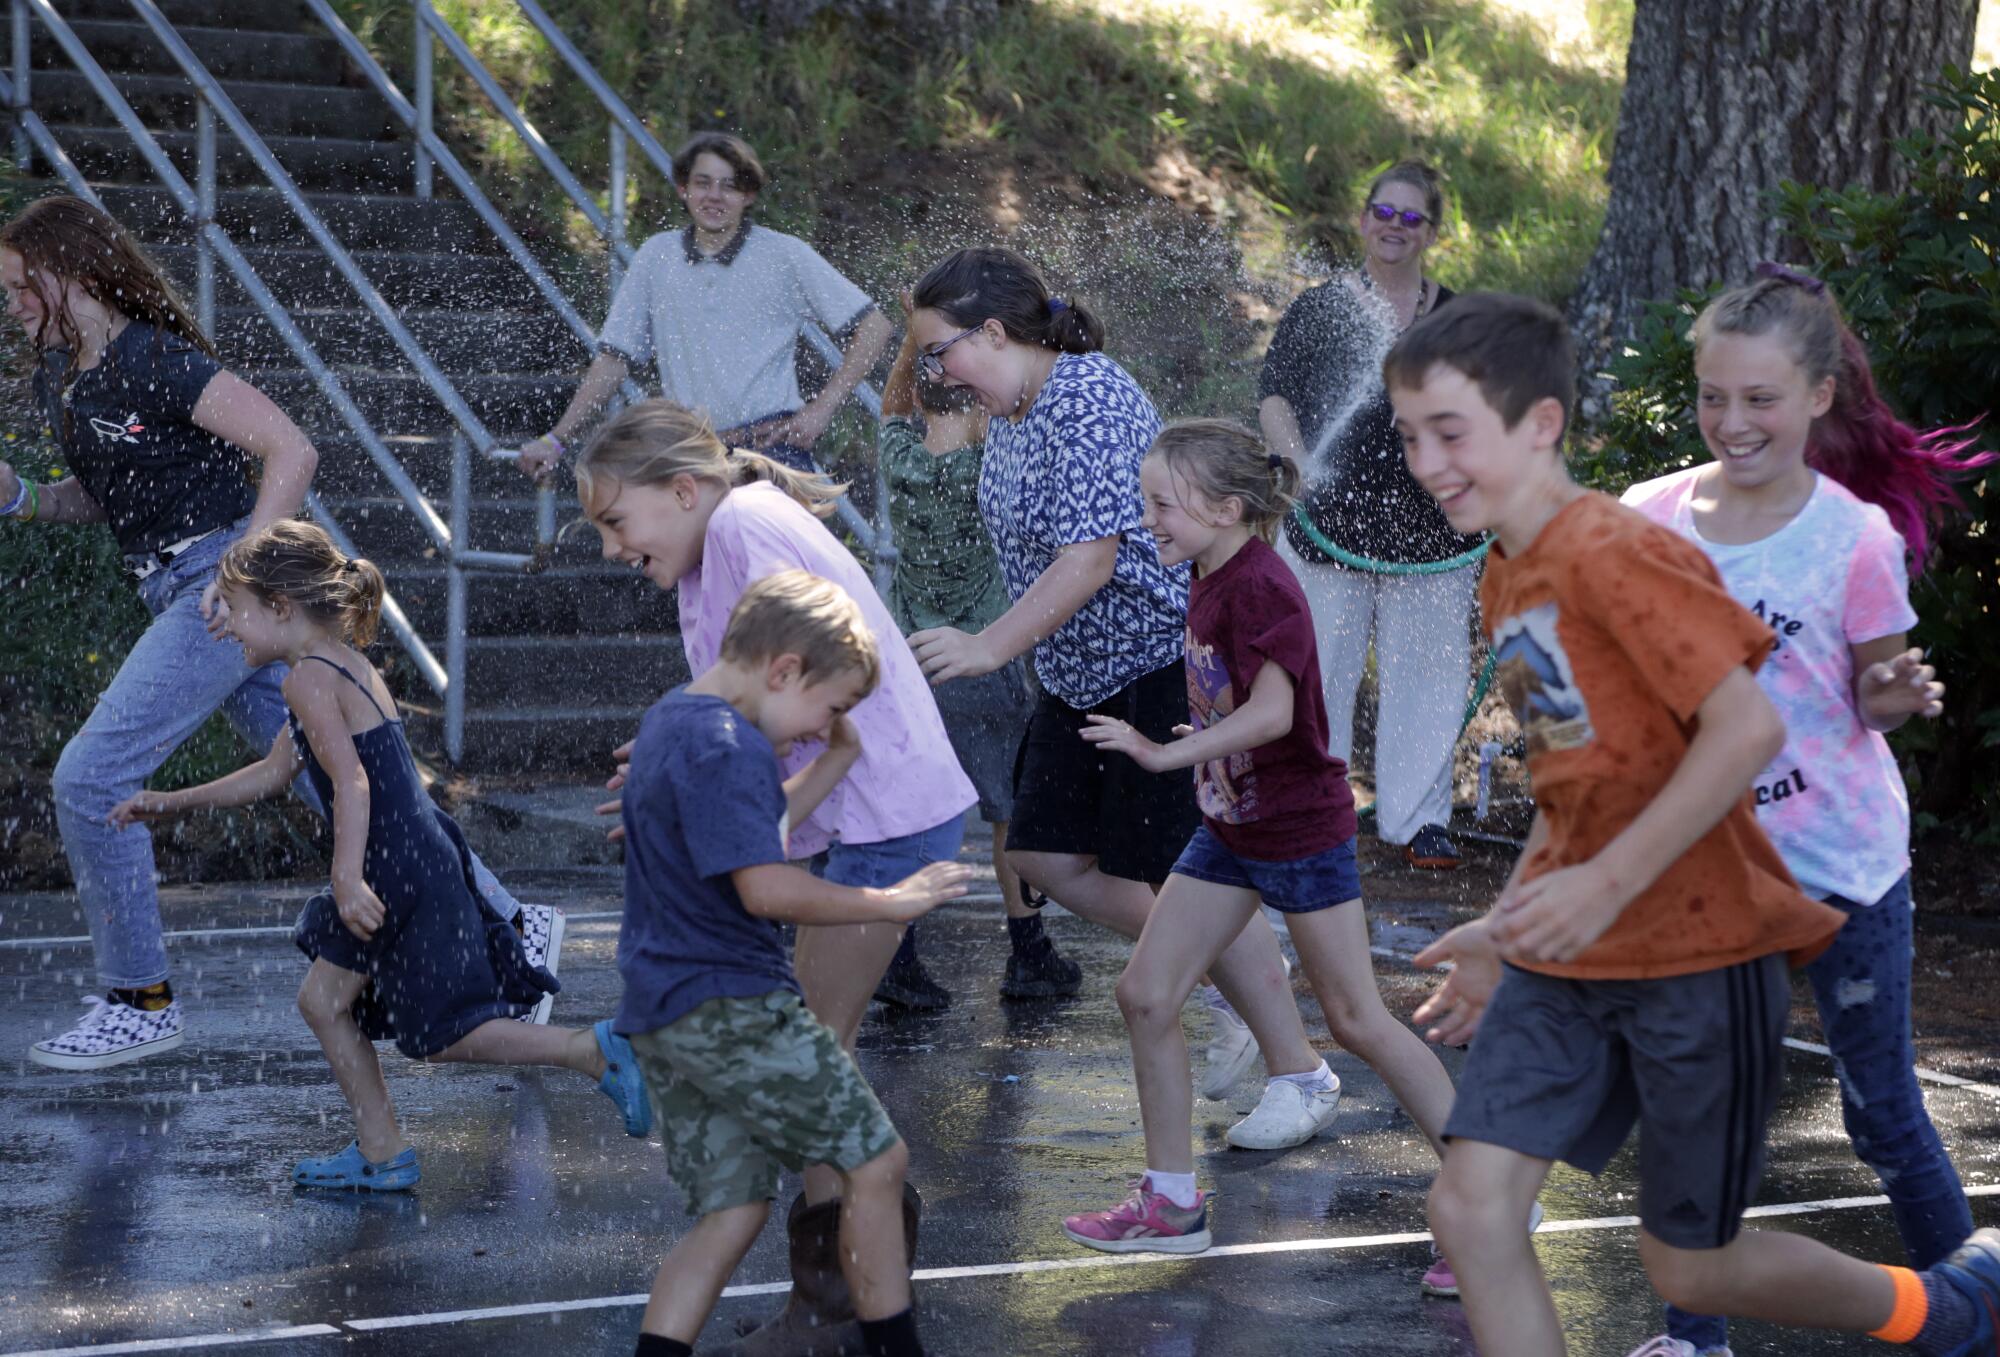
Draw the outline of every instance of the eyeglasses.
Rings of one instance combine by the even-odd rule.
[[[923,374],[933,381],[943,380],[945,373],[941,358],[944,351],[964,338],[982,328],[983,323],[969,327],[950,339],[930,349],[922,351],[917,355],[917,363]]]
[[[1424,224],[1435,224],[1433,219],[1424,213],[1414,210],[1399,209],[1387,203],[1375,202],[1368,205],[1368,210],[1378,221],[1386,223],[1399,219],[1405,227],[1413,229]]]

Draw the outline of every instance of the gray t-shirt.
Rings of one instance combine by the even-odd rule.
[[[626,1036],[660,1030],[715,997],[751,998],[778,991],[800,992],[780,928],[747,912],[729,874],[741,868],[785,861],[786,800],[775,750],[755,725],[725,701],[675,688],[643,717],[623,792],[622,820],[626,833],[625,904],[616,960],[625,988],[613,1028]]]
[[[715,256],[703,257],[694,246],[691,229],[656,234],[640,248],[612,302],[598,341],[600,349],[617,354],[634,368],[655,361],[665,398],[706,412],[717,430],[726,430],[766,416],[797,410],[802,403],[795,372],[795,348],[807,321],[835,334],[849,327],[874,305],[867,296],[800,238],[746,223],[737,237]]]

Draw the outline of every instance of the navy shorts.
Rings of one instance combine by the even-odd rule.
[[[1354,837],[1322,853],[1291,861],[1262,861],[1235,855],[1205,823],[1197,829],[1173,867],[1173,874],[1219,885],[1255,891],[1268,906],[1285,913],[1311,913],[1361,898]]]

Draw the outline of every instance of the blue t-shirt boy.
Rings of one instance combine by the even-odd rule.
[[[730,874],[744,868],[784,862],[787,800],[774,747],[753,723],[723,699],[675,688],[646,712],[632,750],[621,809],[626,835],[625,910],[617,953],[624,992],[613,1030],[629,1036],[663,1029],[710,999],[755,997],[776,991],[800,992],[779,925],[747,913]]]

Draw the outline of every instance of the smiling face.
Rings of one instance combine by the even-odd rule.
[[[766,689],[753,721],[782,757],[788,754],[795,740],[825,736],[834,719],[852,710],[868,694],[868,676],[859,669],[845,668],[826,673],[802,674],[798,655],[784,654],[772,658],[766,666]]]
[[[1386,222],[1378,220],[1370,208],[1374,203],[1394,207],[1398,212],[1409,211],[1430,215],[1425,192],[1414,184],[1391,180],[1380,184],[1360,213],[1360,236],[1364,253],[1372,260],[1385,266],[1403,264],[1420,257],[1436,239],[1436,227],[1428,222],[1413,228],[1405,225],[1400,216]]]
[[[713,510],[715,491],[685,472],[657,485],[636,485],[601,474],[590,479],[585,514],[600,534],[604,559],[631,565],[662,590],[670,588],[700,565],[708,514]]]
[[[1163,456],[1150,455],[1141,463],[1140,482],[1144,507],[1142,523],[1153,534],[1161,564],[1171,567],[1198,557],[1212,546],[1225,528],[1241,518],[1241,502],[1233,497],[1220,506],[1214,505],[1183,477],[1176,476]]]
[[[1793,357],[1780,332],[1762,334],[1712,333],[1701,342],[1695,363],[1698,385],[1698,422],[1704,441],[1728,483],[1738,489],[1756,489],[1805,474],[1805,455],[1814,420],[1830,409],[1836,383],[1831,375],[1816,384]]]
[[[44,339],[44,331],[48,326],[52,308],[28,273],[24,258],[19,252],[11,249],[0,249],[0,285],[6,291],[8,316],[21,326],[30,341],[38,346],[44,346],[54,341],[55,336]]]
[[[1511,429],[1477,384],[1455,368],[1439,362],[1428,371],[1419,387],[1395,385],[1389,389],[1410,472],[1439,504],[1453,530],[1464,534],[1495,531],[1506,537],[1511,526],[1536,521],[1552,471],[1560,464],[1555,452],[1563,430],[1564,412],[1560,402],[1550,397],[1534,403]]]
[[[227,611],[226,632],[243,647],[246,662],[259,667],[287,657],[292,653],[300,620],[286,599],[268,600],[251,587],[225,586],[219,591]]]
[[[914,311],[908,324],[922,353],[947,345],[937,357],[944,370],[943,385],[968,389],[979,406],[991,417],[1005,418],[1014,413],[1031,374],[1032,346],[1011,342],[998,320],[987,320],[974,332],[957,339],[966,328],[939,310],[925,308]]]
[[[689,171],[686,183],[675,187],[700,231],[714,235],[733,236],[739,227],[745,212],[755,199],[755,194],[738,189],[735,169],[720,155],[705,151],[696,157]]]

